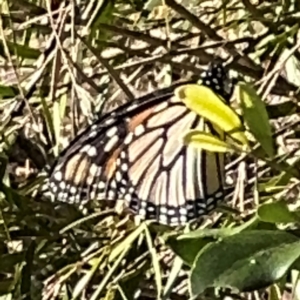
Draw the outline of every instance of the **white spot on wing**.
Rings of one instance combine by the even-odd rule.
[[[96,147],[88,144],[86,145],[80,149],[80,152],[82,153],[86,152],[84,153],[87,153],[88,156],[93,157],[97,155],[97,151]]]
[[[215,198],[220,198],[224,196],[223,192],[219,192],[215,194]]]
[[[182,223],[186,223],[187,221],[187,217],[183,215],[181,215],[180,218],[180,222]]]
[[[127,110],[129,112],[133,110],[138,107],[138,103],[135,101],[131,103]]]
[[[128,170],[128,165],[125,163],[124,162],[121,166],[121,170],[125,172]]]
[[[50,186],[52,190],[52,193],[55,194],[57,193],[58,189],[58,187],[57,186],[53,184],[53,185]]]
[[[167,214],[168,212],[166,207],[164,206],[163,205],[160,209],[160,213],[163,214]]]
[[[150,206],[146,209],[150,212],[154,212],[155,208],[156,207]]]
[[[132,196],[130,194],[126,194],[124,197],[124,201],[125,200],[129,202],[132,200]]]
[[[73,186],[69,189],[69,190],[71,194],[76,194],[77,192],[77,188]]]
[[[133,138],[133,134],[131,131],[126,137],[124,140],[124,144],[126,145],[130,144]]]
[[[104,148],[105,153],[106,152],[110,152],[115,145],[118,141],[118,139],[119,141],[118,136],[113,136],[106,144]]]
[[[105,122],[104,120],[105,125],[110,125],[116,120],[114,118],[111,118],[107,119]]]
[[[89,137],[92,138],[93,138],[97,136],[97,131],[95,130],[91,131],[90,130]]]
[[[116,126],[115,126],[111,128],[106,131],[106,136],[108,137],[112,137],[117,134],[118,129],[117,128]]]
[[[114,199],[115,197],[115,192],[111,190],[108,192],[108,198],[110,199]]]
[[[160,215],[159,217],[159,221],[160,221],[165,224],[167,223],[167,216],[165,215]]]
[[[96,175],[100,174],[101,168],[95,164],[91,164],[89,171],[89,172],[92,176],[96,176]]]
[[[144,217],[146,216],[146,209],[143,208],[139,209],[139,213],[138,211],[139,215],[140,215]]]
[[[98,184],[98,188],[100,189],[104,189],[106,185],[104,181],[100,181]]]
[[[87,153],[89,157],[95,157],[97,154],[97,150],[95,146],[91,146],[88,150]]]
[[[147,202],[145,201],[141,201],[141,207],[146,208],[147,206]]]
[[[168,209],[167,214],[170,216],[174,216],[175,214],[175,209]]]
[[[62,181],[62,182],[59,183],[59,188],[62,190],[66,189],[66,183]]]
[[[181,215],[186,215],[187,213],[187,209],[185,208],[181,208],[180,207],[179,212]]]
[[[118,170],[115,175],[115,177],[118,182],[121,181],[122,177],[122,175]]]
[[[60,171],[56,171],[58,172],[55,172],[53,177],[54,177],[55,180],[60,181],[62,180],[62,172]]]
[[[178,220],[179,221],[177,217],[172,217],[170,221],[171,224],[178,224]]]

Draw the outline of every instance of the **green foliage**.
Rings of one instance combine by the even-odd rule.
[[[299,68],[299,4],[295,1],[212,1],[140,1],[61,1],[9,0],[0,2],[0,180],[0,299],[134,299],[141,289],[141,299],[187,299],[199,295],[203,300],[208,292],[211,299],[229,296],[240,298],[239,292],[256,291],[256,299],[266,291],[270,299],[280,299],[285,294],[298,299],[299,243]],[[219,207],[218,211],[200,223],[193,224],[188,228],[170,228],[145,222],[138,224],[127,214],[116,213],[109,203],[90,203],[83,209],[63,203],[51,202],[45,191],[46,170],[58,154],[79,131],[103,113],[137,96],[166,85],[178,79],[189,79],[192,73],[198,80],[202,67],[217,57],[229,58],[226,62],[229,69],[236,72],[239,83],[236,95],[228,105],[207,88],[195,85],[183,85],[176,91],[176,95],[190,108],[213,123],[218,136],[196,129],[178,134],[179,138],[185,135],[185,143],[212,151],[226,152],[231,161],[227,168],[227,178],[236,189],[236,194],[223,202],[234,208]]]
[[[211,134],[198,130],[192,130],[184,136],[184,141],[187,145],[201,148],[201,149],[213,152],[233,152],[235,148],[231,145],[222,140],[217,137],[216,137]]]
[[[239,101],[241,105],[242,111],[243,116],[246,124],[248,125],[251,132],[256,138],[266,152],[270,157],[274,157],[274,151],[272,135],[271,128],[267,112],[264,103],[260,97],[256,93],[254,89],[248,84],[240,83],[238,89],[239,87]]]
[[[241,291],[250,291],[259,289],[268,286],[282,278],[285,274],[290,266],[299,258],[300,242],[298,238],[288,233],[277,231],[268,231],[261,230],[257,231],[249,231],[227,237],[220,241],[208,245],[200,251],[195,260],[190,275],[190,287],[192,296],[196,296],[204,292],[205,288],[212,287],[235,288]]]
[[[204,86],[192,85],[186,85],[178,88],[175,92],[176,96],[184,102],[186,106],[214,124],[217,128],[225,133],[234,140],[238,141],[243,145],[247,146],[248,142],[246,137],[243,131],[243,127],[241,122],[237,114],[216,95],[208,88]]]

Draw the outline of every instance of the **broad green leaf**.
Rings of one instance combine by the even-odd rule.
[[[227,237],[222,240],[215,243],[211,243],[201,250],[196,258],[191,271],[190,280],[190,288],[191,296],[195,297],[202,293],[209,287],[227,287],[234,288],[240,291],[250,291],[265,287],[270,285],[282,278],[292,265],[300,256],[300,242],[297,237],[282,231],[255,230],[251,231],[247,231],[231,236]]]
[[[228,236],[234,235],[246,230],[252,230],[256,229],[265,230],[273,230],[277,229],[275,225],[261,221],[256,215],[253,218],[241,225],[234,227],[230,228],[210,229],[198,229],[194,231],[187,233],[179,235],[171,235],[166,237],[166,243],[169,244],[172,249],[187,265],[192,266],[196,256],[203,247],[210,243]]]
[[[208,244],[214,241],[214,237],[201,238],[189,239],[191,238],[183,239],[179,239],[175,237],[169,237],[167,241],[168,246],[169,245],[176,255],[178,255],[185,263],[191,267],[196,257],[200,250]]]
[[[175,90],[175,94],[187,107],[217,126],[226,133],[234,139],[238,141],[243,145],[248,145],[248,141],[243,131],[243,127],[241,122],[239,116],[215,94],[212,90],[207,87],[199,85],[193,84],[181,86]]]
[[[261,99],[251,85],[244,83],[239,83],[238,88],[239,86],[239,99],[243,112],[243,116],[247,125],[248,125],[250,130],[265,151],[270,157],[274,157],[274,151],[272,135],[271,129],[268,116],[265,105]]]
[[[294,212],[290,211],[288,207],[286,202],[282,200],[271,203],[267,203],[260,206],[257,211],[257,214],[260,219],[265,222],[278,223],[289,223],[298,222],[300,221],[298,217]]]
[[[199,130],[191,130],[191,131],[187,133],[184,137],[184,142],[189,145],[213,152],[219,152],[223,153],[228,152],[233,152],[234,148],[230,145],[224,141],[213,135]]]

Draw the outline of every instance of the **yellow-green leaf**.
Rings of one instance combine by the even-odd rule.
[[[215,94],[212,90],[207,87],[199,85],[193,84],[181,86],[175,90],[175,94],[187,107],[217,126],[226,133],[234,139],[240,142],[244,145],[248,145],[248,141],[243,131],[243,127],[241,122],[239,116]]]
[[[234,150],[229,144],[226,143],[226,142],[211,134],[197,130],[193,130],[189,132],[184,136],[184,142],[187,144],[192,146],[201,148],[201,149],[213,152],[222,152],[222,153],[235,151]]]
[[[254,136],[261,145],[264,150],[270,157],[274,157],[274,151],[272,135],[271,128],[267,111],[264,103],[260,97],[259,97],[254,89],[250,84],[244,83],[239,83],[238,87],[239,93],[239,101],[240,101],[244,119],[250,130]]]

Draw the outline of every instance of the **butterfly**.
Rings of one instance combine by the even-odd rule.
[[[57,200],[73,203],[81,203],[88,200],[124,200],[132,211],[146,219],[154,219],[160,223],[173,226],[182,225],[201,216],[206,215],[215,208],[218,201],[224,198],[224,155],[219,153],[213,153],[197,149],[184,144],[181,135],[191,129],[199,128],[217,135],[210,123],[189,109],[174,95],[174,91],[181,83],[146,95],[123,105],[111,112],[106,114],[79,134],[61,154],[53,166],[50,174],[49,185],[50,190]],[[211,63],[208,69],[200,77],[202,84],[208,87],[221,96],[228,102],[233,92],[233,84],[226,71],[220,63]]]

